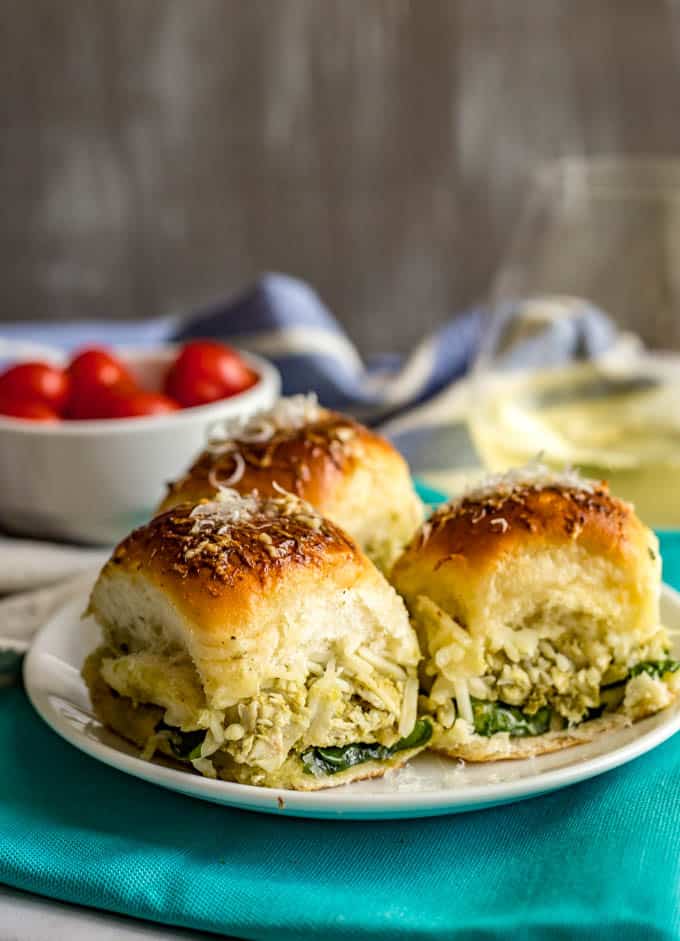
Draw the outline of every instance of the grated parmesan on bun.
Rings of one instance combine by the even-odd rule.
[[[103,630],[103,643],[87,660],[83,670],[97,716],[108,726],[141,748],[148,759],[157,751],[182,760],[204,775],[250,784],[310,790],[340,785],[355,779],[382,775],[387,769],[400,766],[426,745],[432,726],[417,717],[419,647],[402,600],[350,537],[303,501],[289,494],[261,497],[222,490],[214,501],[178,505],[136,530],[117,547],[94,586],[88,608]]]
[[[232,488],[243,494],[256,490],[264,496],[272,496],[282,489],[291,492],[308,501],[324,515],[346,530],[382,571],[387,571],[423,519],[422,505],[414,490],[406,462],[388,441],[347,416],[321,408],[313,395],[283,398],[269,411],[260,413],[247,420],[227,423],[183,477],[171,484],[159,510],[166,510],[179,503],[214,497],[223,487]]]
[[[432,748],[447,755],[475,761],[527,757],[586,741],[602,730],[634,721],[669,705],[680,686],[680,663],[670,658],[670,640],[658,617],[661,565],[656,536],[638,519],[632,506],[612,496],[604,483],[584,479],[572,471],[557,476],[538,464],[487,480],[439,510],[425,523],[394,567],[391,580],[406,601],[423,650],[421,711],[435,719]]]

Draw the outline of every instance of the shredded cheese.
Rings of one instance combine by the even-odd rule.
[[[240,482],[244,474],[246,467],[245,459],[239,451],[234,450],[232,456],[234,463],[234,468],[226,478],[219,477],[218,469],[214,467],[210,469],[208,476],[208,481],[215,489],[220,490],[231,487]]]
[[[572,467],[567,467],[560,473],[554,472],[538,461],[534,461],[522,467],[512,469],[500,474],[490,475],[477,484],[463,491],[458,498],[451,502],[452,507],[465,501],[480,502],[493,497],[506,496],[521,488],[541,489],[547,487],[556,487],[562,489],[574,489],[592,493],[599,482],[584,477]]]
[[[417,677],[413,676],[406,681],[403,695],[401,712],[398,729],[399,734],[402,738],[407,736],[413,730],[417,717],[418,688],[419,686]]]
[[[199,771],[203,775],[208,778],[217,779],[217,774],[211,759],[201,757],[192,760],[191,763],[195,770]]]
[[[458,678],[454,680],[455,695],[457,707],[463,719],[470,723],[473,723],[473,715],[467,683],[466,679]]]
[[[398,681],[403,681],[406,676],[404,669],[394,662],[379,654],[370,650],[371,649],[362,646],[361,653],[362,658],[369,663],[379,671],[392,678]]]
[[[267,442],[279,431],[297,430],[318,419],[323,411],[314,392],[279,399],[271,409],[258,412],[246,418],[238,417],[226,421],[218,428],[218,433],[209,440],[207,450],[214,454],[237,452],[237,441],[246,444],[259,444]]]
[[[258,520],[274,520],[281,517],[294,516],[297,521],[311,529],[319,529],[322,524],[322,519],[318,512],[308,503],[295,495],[279,488],[279,496],[264,498],[254,494],[242,495],[234,489],[222,486],[212,501],[198,504],[191,510],[190,515],[195,521],[191,531],[193,535],[204,533],[225,534],[233,526]],[[260,540],[265,543],[268,538],[268,533],[261,533]],[[200,546],[188,551],[194,554],[200,551]]]

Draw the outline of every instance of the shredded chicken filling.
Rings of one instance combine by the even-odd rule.
[[[163,721],[149,741],[144,754],[148,758],[162,742],[168,742],[174,755],[191,761],[196,769],[209,776],[216,774],[210,758],[220,751],[234,761],[270,772],[278,770],[291,753],[301,753],[312,747],[341,747],[360,742],[390,747],[413,731],[416,720],[418,684],[415,668],[406,669],[382,653],[360,647],[352,651],[339,642],[326,662],[311,662],[306,684],[280,678],[272,679],[258,694],[226,710],[209,709],[197,673],[188,659],[162,657],[141,653],[103,659],[101,674],[111,688],[138,703],[159,705],[165,709]],[[188,738],[203,730],[202,740]]]
[[[424,662],[421,679],[424,693],[420,698],[420,710],[432,714],[443,728],[450,728],[461,718],[473,727],[526,735],[572,726],[601,714],[605,710],[619,709],[634,718],[654,701],[660,709],[670,701],[668,686],[680,680],[675,670],[656,670],[657,675],[634,676],[636,665],[667,663],[669,644],[668,634],[661,626],[646,642],[640,643],[633,636],[614,632],[603,624],[590,624],[587,631],[578,613],[542,613],[518,628],[506,627],[491,640],[472,637],[467,630],[426,597],[420,596],[415,606],[414,623],[429,655]],[[495,703],[500,707],[491,723],[484,703]]]

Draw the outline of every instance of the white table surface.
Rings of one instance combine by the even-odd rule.
[[[19,891],[0,885],[0,941],[205,941],[214,941],[216,935],[167,927],[55,901]]]

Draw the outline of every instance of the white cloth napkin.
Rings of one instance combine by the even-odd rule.
[[[107,549],[84,547],[20,538],[0,537],[0,595],[6,595],[17,592],[24,592],[54,584],[83,570],[101,565],[111,552]],[[0,632],[3,624],[0,620]]]
[[[36,632],[58,608],[79,592],[85,591],[92,583],[98,570],[109,554],[109,550],[75,547],[40,541],[2,537],[0,541],[0,595],[6,596],[0,599],[0,683],[7,682],[18,673],[22,657]]]

